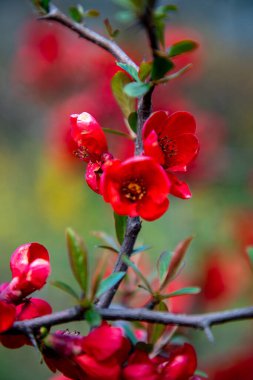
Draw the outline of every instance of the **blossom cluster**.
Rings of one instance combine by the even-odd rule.
[[[120,215],[127,215],[131,217],[140,216],[144,219],[150,221],[157,219],[165,213],[169,206],[168,194],[184,199],[191,198],[191,193],[187,184],[179,179],[175,173],[187,171],[188,166],[198,154],[199,148],[199,142],[195,135],[196,124],[192,114],[185,112],[176,112],[170,115],[164,111],[156,111],[146,121],[142,129],[143,147],[143,154],[131,157],[124,161],[117,159],[109,152],[105,135],[102,128],[93,116],[86,112],[71,115],[71,136],[76,148],[73,153],[87,164],[86,175],[86,182],[93,191],[102,195],[105,201],[111,204],[115,212]]]
[[[44,345],[42,350],[45,362],[54,373],[57,370],[61,371],[66,378],[77,380],[83,379],[88,380],[135,380],[139,379],[154,380],[201,380],[198,376],[194,375],[197,365],[196,353],[193,347],[187,343],[181,346],[177,345],[170,345],[166,346],[161,354],[153,355],[148,353],[139,343],[134,346],[130,342],[123,334],[121,328],[111,326],[104,321],[100,326],[94,329],[86,336],[74,335],[68,332],[58,331],[48,336],[44,341]]]
[[[10,328],[15,321],[21,321],[49,314],[52,312],[51,306],[44,300],[37,298],[26,298],[35,291],[41,289],[45,284],[50,272],[49,254],[46,248],[42,245],[38,243],[28,243],[18,247],[12,254],[10,262],[10,267],[12,274],[11,282],[0,284],[0,333],[2,333]],[[30,344],[29,339],[23,335],[14,336],[1,334],[0,338],[0,342],[5,346],[9,348],[18,348],[25,344]]]

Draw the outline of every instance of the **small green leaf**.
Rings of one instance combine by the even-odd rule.
[[[181,54],[195,50],[198,46],[198,45],[195,41],[189,40],[183,40],[172,45],[168,50],[168,55],[169,57],[173,57]]]
[[[102,319],[100,315],[94,307],[92,307],[85,311],[85,318],[87,322],[92,328],[95,327],[99,327],[97,326],[101,325]]]
[[[39,9],[47,13],[49,12],[50,4],[50,0],[33,0],[33,4]]]
[[[133,97],[140,97],[146,94],[151,88],[152,87],[150,83],[134,82],[128,84],[124,87],[124,91],[128,96]]]
[[[128,138],[132,139],[131,138],[131,136],[126,133],[125,133],[121,131],[109,128],[102,128],[104,132],[120,136]]]
[[[117,252],[118,252],[119,248],[118,244],[116,242],[113,237],[102,231],[92,231],[92,235],[99,239],[107,245],[111,247]]]
[[[197,287],[186,287],[181,289],[180,289],[173,292],[165,295],[161,295],[161,298],[164,299],[170,298],[173,297],[188,295],[192,295],[199,294],[201,292],[201,288]]]
[[[122,256],[122,261],[130,267],[132,268],[135,273],[142,281],[145,285],[148,291],[153,295],[153,291],[149,283],[145,277],[140,271],[136,265],[126,256],[124,256],[123,258]]]
[[[69,228],[66,231],[66,238],[69,258],[70,264],[74,275],[76,279],[84,293],[84,296],[87,292],[88,284],[88,269],[87,256],[88,254],[84,242],[77,234],[73,229]]]
[[[200,376],[204,378],[208,378],[208,375],[204,372],[200,370],[196,370],[194,374],[195,375]]]
[[[100,12],[98,10],[94,9],[90,9],[84,12],[84,17],[88,17],[92,18],[100,16]]]
[[[77,300],[80,300],[80,298],[76,292],[72,287],[65,283],[61,281],[52,281],[50,284],[55,287],[63,291],[71,296]]]
[[[128,23],[132,22],[135,18],[134,12],[130,11],[124,10],[126,11],[120,11],[116,13],[116,17],[117,21],[118,21],[122,23]]]
[[[126,322],[119,322],[118,321],[117,326],[121,327],[124,331],[124,335],[130,340],[133,345],[135,345],[138,341],[133,331],[132,326],[132,325]]]
[[[139,77],[141,81],[145,81],[150,74],[152,69],[152,62],[147,62],[143,61],[140,66],[138,76],[139,74]]]
[[[166,325],[162,324],[154,323],[156,324],[149,324],[148,327],[148,342],[153,344],[157,342],[157,341],[162,335],[165,331],[166,329]],[[155,305],[154,309],[155,311],[168,312],[168,308],[166,304],[163,302],[159,302],[159,304]]]
[[[191,63],[185,66],[181,69],[176,72],[173,73],[169,75],[164,77],[156,82],[156,84],[166,83],[171,80],[175,79],[179,77],[192,68],[192,64]]]
[[[119,34],[119,30],[117,29],[113,30],[113,29],[108,18],[107,17],[104,21],[104,24],[106,29],[109,36],[113,39]]]
[[[162,284],[166,276],[168,269],[170,263],[173,255],[172,252],[165,251],[163,252],[162,252],[157,262],[157,269],[160,281]]]
[[[131,65],[119,62],[116,62],[117,66],[118,66],[128,73],[134,80],[139,81],[138,71],[132,66]]]
[[[106,245],[99,245],[95,247],[97,247],[103,249],[109,250],[113,252],[118,254],[119,252],[119,250],[117,250],[114,248],[110,246]]]
[[[157,15],[164,15],[166,17],[169,12],[174,12],[178,10],[177,6],[173,5],[163,5],[165,6],[160,6],[156,8],[155,13]]]
[[[79,23],[83,22],[85,13],[83,7],[80,5],[75,5],[77,6],[72,6],[69,8],[69,12],[70,16],[75,22]]]
[[[161,290],[165,287],[166,287],[168,283],[172,280],[177,273],[182,263],[182,261],[191,242],[193,238],[194,237],[189,237],[179,243],[175,249],[170,260],[166,275],[163,281],[160,286],[159,290]]]
[[[247,254],[250,262],[251,267],[253,270],[253,246],[248,246],[246,249]]]
[[[118,241],[120,245],[123,243],[124,238],[127,224],[127,216],[119,215],[118,214],[114,212],[114,217],[116,234]]]
[[[96,294],[97,299],[99,297],[105,292],[109,289],[113,287],[115,285],[124,277],[126,273],[124,272],[115,272],[117,273],[113,273],[109,276],[100,282]]]
[[[138,253],[146,251],[150,249],[152,247],[148,245],[144,245],[139,247],[138,247],[133,250],[132,254],[138,254]]]
[[[137,132],[138,122],[138,116],[136,111],[135,111],[131,113],[130,113],[128,117],[128,123],[133,132],[135,133]]]
[[[123,114],[127,119],[129,115],[135,111],[135,99],[131,98],[124,93],[124,89],[125,85],[131,83],[131,79],[129,78],[127,74],[121,71],[118,71],[113,77],[111,81],[111,86],[114,97],[122,111]]]
[[[174,65],[173,62],[166,57],[158,56],[156,56],[154,60],[151,75],[151,79],[153,80],[157,80],[164,77],[165,74],[172,69],[173,69]]]

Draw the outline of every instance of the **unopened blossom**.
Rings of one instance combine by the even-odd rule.
[[[105,135],[101,127],[94,117],[86,112],[79,114],[72,114],[70,118],[71,124],[71,135],[74,142],[78,145],[78,149],[75,153],[77,157],[86,162],[100,162],[102,154],[108,151],[107,143]]]
[[[15,250],[11,257],[10,264],[12,275],[12,280],[9,285],[9,292],[13,294],[13,298],[21,298],[26,296],[33,292],[33,291],[41,289],[45,284],[48,277],[50,273],[50,269],[49,254],[46,248],[42,245],[38,243],[29,243],[22,245]]]
[[[131,217],[140,216],[144,219],[151,221],[160,217],[165,213],[169,206],[169,202],[167,197],[170,190],[170,182],[163,168],[151,157],[136,156],[122,162],[118,160],[109,161],[104,167],[104,172],[101,178],[101,192],[105,201],[111,204],[115,212],[121,215],[127,215]]]

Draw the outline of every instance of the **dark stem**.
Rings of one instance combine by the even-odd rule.
[[[154,9],[156,5],[157,1],[158,0],[149,0],[144,12],[140,17],[140,21],[146,31],[153,56],[154,59],[156,55],[156,54],[159,49],[159,45],[157,37],[156,28],[154,21]]]
[[[160,323],[166,325],[175,325],[189,327],[207,331],[213,326],[235,321],[240,321],[253,318],[253,306],[225,311],[202,314],[190,315],[176,314],[164,312],[151,311],[144,308],[135,309],[119,307],[107,308],[96,308],[104,320],[110,320],[143,321],[151,323]],[[39,330],[42,326],[48,328],[52,326],[68,322],[82,320],[84,319],[84,309],[78,306],[68,309],[48,315],[24,321],[15,322],[11,329],[5,332],[5,334],[16,334],[20,333],[27,334],[27,331]]]

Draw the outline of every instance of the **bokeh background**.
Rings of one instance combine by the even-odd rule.
[[[153,109],[186,110],[193,113],[196,117],[201,148],[200,154],[185,177],[194,195],[191,200],[171,199],[170,210],[160,219],[153,223],[144,222],[139,242],[153,247],[146,253],[152,264],[163,250],[172,250],[179,241],[190,235],[195,236],[187,257],[187,265],[174,287],[185,285],[197,285],[203,288],[200,296],[184,298],[174,304],[175,312],[202,312],[252,304],[252,278],[245,247],[253,244],[253,155],[252,151],[253,131],[253,3],[249,0],[180,0],[173,3],[179,6],[179,12],[171,15],[166,34],[167,44],[183,39],[196,39],[201,46],[197,51],[179,58],[176,62],[179,67],[190,62],[194,64],[192,71],[171,84],[157,89]],[[67,134],[69,113],[90,111],[104,127],[124,129],[124,122],[110,92],[110,78],[116,70],[113,58],[61,27],[35,20],[35,14],[29,1],[1,0],[0,5],[0,134],[0,215],[1,259],[0,276],[1,282],[10,280],[9,257],[16,247],[26,242],[37,241],[46,246],[51,254],[52,280],[62,279],[75,286],[68,262],[65,244],[64,229],[70,225],[84,237],[95,265],[102,252],[96,247],[100,242],[90,233],[96,229],[114,235],[114,227],[111,209],[100,197],[88,189],[84,180],[84,165],[71,157]],[[202,332],[183,331],[194,343],[199,356],[199,368],[211,373],[209,379],[253,379],[253,336],[252,321],[213,328],[215,343],[210,343]],[[119,7],[108,1],[87,1],[83,2],[86,8],[98,7],[101,12],[101,19],[87,22],[99,30],[104,18],[109,17],[112,24],[122,29],[118,41],[138,63],[149,56],[146,40],[139,25],[119,23]],[[32,379],[47,380],[51,375],[34,350],[28,347],[15,351],[0,348],[0,380]],[[71,306],[73,302],[68,296],[48,284],[39,294],[51,303],[55,311]],[[132,149],[131,144],[120,137],[110,141],[111,148],[119,157],[126,157]],[[65,11],[73,1],[61,0],[54,2]],[[86,327],[80,323],[76,328],[84,333]]]

